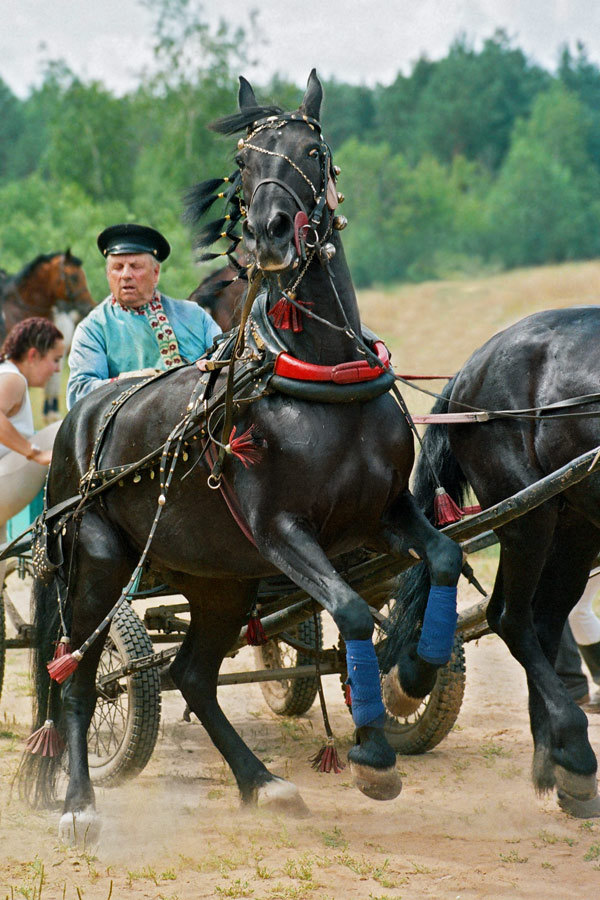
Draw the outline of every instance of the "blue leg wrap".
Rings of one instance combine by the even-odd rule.
[[[372,640],[346,640],[346,652],[348,676],[348,683],[351,689],[352,711],[353,720],[357,727],[372,725],[378,727],[382,727],[385,717],[385,712],[381,692],[379,667]]]
[[[457,612],[456,603],[457,591],[456,587],[433,585],[430,590],[420,639],[417,650],[422,659],[434,665],[444,665],[450,658],[452,650],[457,621]]]

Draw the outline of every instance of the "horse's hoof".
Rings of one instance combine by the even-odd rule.
[[[576,774],[559,765],[555,765],[554,771],[557,789],[562,793],[577,800],[586,801],[594,799],[597,795],[597,781],[595,773],[587,775]]]
[[[579,799],[568,794],[561,790],[558,790],[558,802],[559,806],[563,811],[576,818],[588,819],[600,817],[600,798],[597,794],[592,798],[584,800]]]
[[[300,818],[304,818],[310,815],[310,811],[304,802],[296,786],[292,783],[278,777],[274,777],[257,788],[256,803],[259,808],[282,813]]]
[[[100,819],[93,806],[89,806],[84,809],[76,812],[70,811],[63,814],[59,823],[58,834],[60,841],[71,846],[76,845],[92,845],[96,843],[99,837],[101,826]]]
[[[395,717],[406,717],[412,714],[421,705],[423,698],[415,698],[407,695],[401,686],[399,678],[399,671],[397,663],[384,677],[382,681],[382,691],[383,701],[388,712]]]
[[[356,787],[364,794],[372,799],[381,801],[395,799],[400,793],[402,789],[402,781],[395,765],[384,769],[379,769],[350,761],[350,767]]]

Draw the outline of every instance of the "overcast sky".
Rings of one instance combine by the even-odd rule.
[[[203,5],[209,19],[216,22],[220,15],[233,22],[250,7],[258,7],[265,45],[257,48],[261,67],[244,73],[262,84],[276,71],[302,85],[313,65],[324,78],[334,75],[340,80],[371,85],[391,82],[399,70],[408,73],[415,60],[423,53],[432,59],[442,57],[458,33],[464,33],[478,45],[498,28],[504,28],[530,57],[550,70],[555,69],[559,47],[567,41],[573,49],[577,40],[583,41],[593,62],[600,63],[600,3],[596,0],[380,0],[256,0],[216,2],[209,0]],[[134,0],[0,0],[0,77],[22,98],[40,78],[41,60],[63,58],[75,73],[85,79],[97,79],[120,94],[136,85],[136,74],[151,61],[151,20],[149,14]]]

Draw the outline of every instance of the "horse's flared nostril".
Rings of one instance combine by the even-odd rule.
[[[267,227],[267,235],[271,240],[275,240],[279,242],[290,241],[293,235],[293,223],[291,218],[286,212],[277,212],[269,221]]]

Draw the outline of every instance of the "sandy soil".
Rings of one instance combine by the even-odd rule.
[[[138,779],[117,789],[98,789],[96,801],[104,823],[99,845],[72,850],[58,844],[58,812],[32,812],[9,795],[10,785],[30,723],[26,653],[9,651],[7,676],[0,708],[0,900],[24,897],[34,900],[122,900],[198,900],[205,897],[248,897],[257,900],[383,900],[504,898],[590,898],[600,896],[600,819],[588,822],[569,818],[558,809],[555,797],[536,798],[530,780],[531,751],[524,676],[497,637],[487,637],[467,646],[467,689],[457,725],[440,746],[423,756],[398,758],[405,789],[393,803],[375,803],[352,787],[347,769],[338,776],[316,774],[306,761],[322,743],[323,728],[317,703],[303,719],[280,719],[269,711],[258,685],[221,688],[219,701],[236,728],[275,774],[294,780],[311,811],[311,818],[296,820],[241,810],[229,771],[198,722],[182,722],[183,701],[177,694],[165,694],[161,733],[151,762]],[[600,262],[530,270],[471,281],[431,283],[388,291],[363,292],[361,298],[364,320],[390,343],[397,371],[451,373],[493,332],[537,308],[598,302]],[[350,748],[352,729],[336,675],[324,679],[331,719],[342,755]],[[412,412],[425,412],[432,400],[406,392]],[[591,743],[600,747],[600,715],[590,721]],[[226,665],[245,669],[253,663],[248,650]],[[336,641],[330,628],[326,644]]]
[[[132,898],[191,900],[207,897],[296,898],[300,900],[422,898],[445,900],[476,898],[590,898],[597,895],[600,882],[600,821],[576,821],[559,811],[554,797],[536,798],[529,777],[531,753],[523,673],[495,636],[467,645],[467,687],[459,719],[451,734],[434,750],[422,756],[398,757],[405,787],[396,801],[377,804],[354,790],[347,770],[338,775],[315,774],[306,760],[322,743],[323,729],[317,702],[306,718],[280,719],[267,708],[258,685],[220,688],[220,701],[230,720],[273,772],[297,783],[312,815],[302,820],[241,810],[231,774],[198,722],[182,722],[183,702],[177,693],[164,694],[161,734],[150,764],[136,780],[116,789],[98,789],[97,804],[104,823],[98,846],[70,849],[60,845],[56,837],[58,812],[31,812],[8,791],[30,720],[26,652],[10,651],[0,718],[0,765],[3,787],[0,805],[0,897],[38,900]],[[344,757],[351,743],[351,725],[336,675],[324,679],[332,724]],[[230,668],[252,667],[252,652],[249,648],[225,664]],[[600,744],[599,715],[589,723],[592,743]],[[326,646],[335,642],[334,627],[326,626]]]

